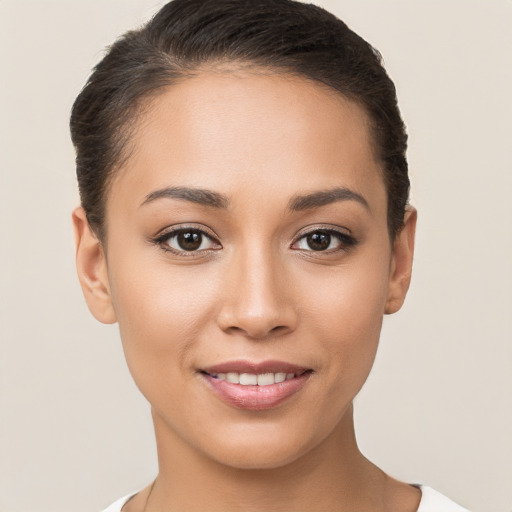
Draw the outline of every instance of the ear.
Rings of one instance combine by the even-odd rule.
[[[82,207],[77,207],[72,214],[72,218],[75,236],[76,250],[76,267],[83,293],[89,308],[94,317],[101,322],[108,324],[116,322],[116,317],[111,298],[107,269],[107,264],[103,245],[92,230],[87,220],[85,212]]]
[[[414,246],[417,212],[414,208],[409,206],[406,209],[404,220],[404,225],[396,237],[393,246],[388,293],[385,310],[385,314],[392,314],[398,311],[402,306],[404,301],[410,284],[414,251]]]

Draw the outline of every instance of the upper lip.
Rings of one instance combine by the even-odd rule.
[[[259,362],[253,362],[245,360],[236,360],[234,361],[228,361],[201,369],[201,371],[209,374],[230,373],[230,372],[255,374],[276,373],[288,373],[301,374],[311,369],[306,367],[286,362],[274,360],[270,360]]]

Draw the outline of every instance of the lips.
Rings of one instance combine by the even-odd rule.
[[[298,374],[308,370],[308,368],[303,367],[289,363],[274,360],[257,363],[246,361],[233,361],[223,363],[202,369],[203,371],[210,374],[227,373],[231,372],[255,374],[274,373],[291,373]]]
[[[312,373],[312,369],[278,361],[267,361],[259,363],[254,363],[246,361],[232,361],[213,366],[200,370],[200,374],[211,390],[224,402],[237,408],[249,410],[264,410],[278,406],[301,390],[307,382]]]

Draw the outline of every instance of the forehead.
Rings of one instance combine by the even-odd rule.
[[[382,192],[383,184],[380,169],[372,148],[368,118],[362,107],[327,86],[304,78],[255,70],[210,70],[182,80],[163,90],[148,102],[138,119],[131,138],[131,154],[114,181],[110,194],[117,195],[122,181],[124,191],[131,189],[139,204],[151,190],[171,186],[198,186],[215,190],[220,189],[228,195],[235,195],[245,188],[263,195],[276,188],[289,195],[302,191],[340,186],[347,186],[356,190],[374,188]]]

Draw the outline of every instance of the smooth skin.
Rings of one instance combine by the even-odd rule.
[[[364,109],[329,88],[298,77],[244,69],[207,69],[166,89],[148,103],[132,137],[130,155],[114,179],[107,198],[106,239],[101,242],[91,230],[81,207],[74,211],[78,274],[91,313],[103,323],[118,322],[127,362],[136,384],[152,406],[160,471],[150,497],[148,487],[125,505],[126,512],[155,511],[373,511],[415,512],[421,499],[419,489],[393,480],[363,457],[358,449],[353,428],[352,401],[364,383],[374,361],[384,314],[394,313],[401,307],[409,286],[413,256],[416,213],[412,207],[407,210],[402,231],[392,241],[387,226],[387,198],[380,165],[373,148]],[[240,359],[252,361],[281,360],[314,370],[304,388],[276,408],[250,412],[224,403],[212,392],[199,371],[204,367]],[[182,247],[185,233],[195,235],[199,245]],[[325,248],[312,243],[311,234],[324,236]]]

